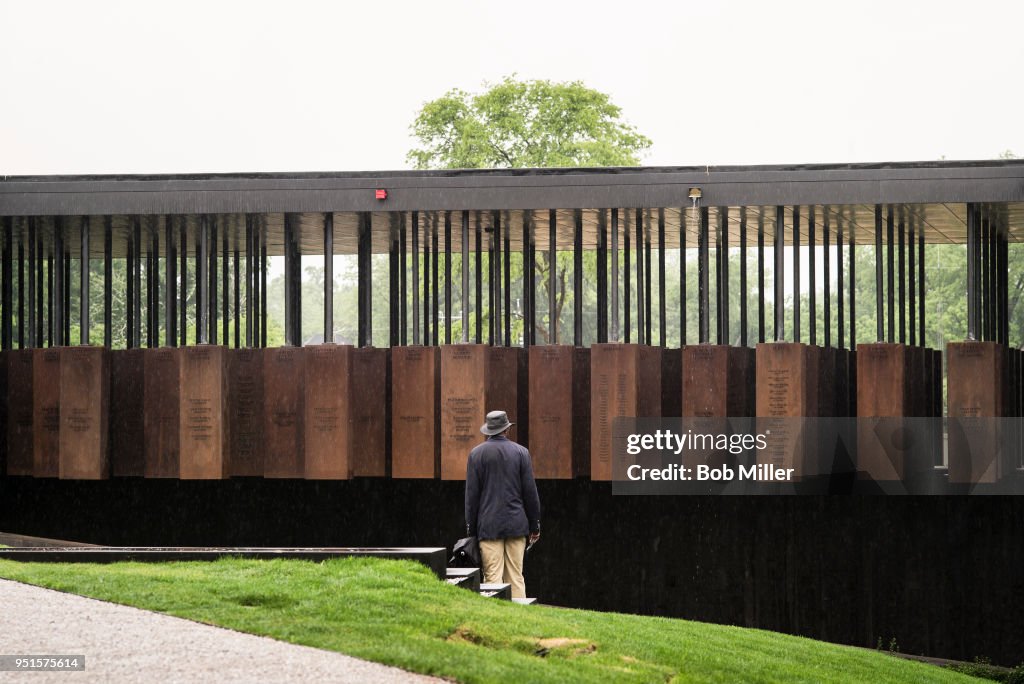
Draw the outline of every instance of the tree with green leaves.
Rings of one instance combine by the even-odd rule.
[[[416,169],[449,168],[578,167],[639,165],[642,153],[650,147],[651,140],[623,121],[621,109],[613,103],[608,95],[587,87],[581,82],[521,81],[508,77],[476,94],[457,89],[451,90],[441,97],[424,104],[411,127],[422,146],[408,152],[407,159]]]
[[[455,89],[425,104],[410,127],[421,145],[408,153],[407,159],[416,169],[471,168],[638,166],[643,153],[651,146],[651,140],[623,120],[621,108],[614,104],[609,95],[587,87],[582,82],[522,81],[508,77],[478,94]],[[542,307],[548,302],[549,272],[555,267],[555,312],[538,311],[537,332],[539,341],[549,342],[547,316],[555,316],[558,339],[565,342],[564,330],[573,324],[564,318],[568,275],[572,269],[572,254],[566,251],[559,252],[554,266],[547,251],[540,251],[536,266],[537,298]],[[522,269],[521,256],[515,255],[511,264],[513,275],[521,285]],[[591,276],[584,281],[592,285],[596,268],[591,259],[584,262]],[[585,293],[589,300],[596,298],[596,293]],[[515,330],[521,330],[521,321],[516,321]]]

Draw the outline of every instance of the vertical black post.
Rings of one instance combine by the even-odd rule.
[[[35,338],[38,347],[44,346],[45,303],[44,300],[45,293],[44,288],[44,244],[42,223],[43,219],[40,218],[39,230],[37,230],[36,239],[37,266],[36,269],[36,290],[35,307],[37,312],[36,317],[36,331]]]
[[[185,347],[187,343],[187,322],[188,282],[188,218],[182,215],[179,219],[180,257],[180,271],[179,306],[180,346]],[[246,215],[247,222],[250,216]]]
[[[764,232],[764,209],[760,207],[758,216],[757,239],[757,261],[758,283],[758,342],[763,344],[766,340],[765,289]]]
[[[548,261],[549,269],[548,276],[548,344],[558,344],[558,323],[556,310],[557,292],[557,214],[555,209],[549,209],[549,238]]]
[[[524,310],[523,314],[524,322],[524,345],[529,346],[535,342],[535,303],[536,299],[535,278],[535,251],[533,243],[533,236],[532,213],[526,210],[523,215],[523,290]]]
[[[899,344],[906,344],[906,319],[905,315],[906,301],[905,278],[906,273],[905,268],[905,223],[901,216],[898,226],[898,295],[899,303],[898,330]]]
[[[887,209],[886,221],[887,287],[887,334],[889,343],[895,342],[895,260],[894,210],[891,203]]]
[[[400,311],[399,327],[400,331],[400,344],[405,347],[408,343],[408,252],[407,221],[405,212],[402,211],[399,218],[399,269],[400,279],[399,283]]]
[[[907,244],[908,246],[908,286],[909,304],[907,308],[909,315],[909,342],[911,346],[916,346],[916,281],[915,258],[916,245],[915,238],[915,228],[913,220],[910,221]]]
[[[608,284],[607,217],[606,210],[602,209],[597,211],[597,234],[596,257],[597,280],[597,343],[606,343],[608,339]]]
[[[268,315],[267,317],[268,272],[267,235],[264,223],[259,232],[259,243],[260,252],[259,257],[260,291],[260,347],[266,347],[267,341]]]
[[[19,237],[17,245],[17,255],[18,291],[17,314],[18,321],[17,332],[18,348],[21,349],[25,348],[25,330],[26,326],[25,315],[25,270],[24,237],[22,233]]]
[[[989,228],[988,209],[984,205],[979,208],[980,214],[980,274],[981,288],[980,292],[981,306],[981,339],[985,341],[991,340],[989,329],[990,316],[989,287]]]
[[[739,238],[740,256],[740,346],[746,347],[748,343],[748,315],[747,308],[748,304],[747,281],[747,224],[746,207],[740,207],[740,214]]]
[[[259,262],[259,239],[263,224],[263,215],[260,214],[253,218],[252,270],[253,290],[253,302],[250,311],[253,321],[253,346],[259,348],[260,344],[259,335],[259,275],[261,270]],[[291,271],[288,265],[289,251],[286,246],[285,253],[285,336],[287,345],[288,331],[288,294],[289,290],[288,281],[288,275]],[[285,214],[285,225],[288,226],[288,215]],[[286,240],[285,245],[289,245]]]
[[[400,344],[405,347],[409,342],[409,238],[407,234],[410,225],[406,222],[406,212],[402,212],[398,217],[398,295],[401,299],[401,304],[398,310],[398,327],[401,332]]]
[[[196,241],[196,264],[195,268],[196,280],[196,344],[209,344],[209,281],[208,277],[210,240],[210,217],[204,214],[199,217],[198,233]],[[292,237],[289,232],[292,220],[292,215],[285,214],[285,246],[287,251]],[[286,273],[286,304],[290,301],[292,295],[290,273]],[[286,320],[290,322],[294,319],[295,311],[290,311],[286,305]],[[286,324],[286,329],[291,330],[290,326]],[[289,266],[286,259],[286,271]]]
[[[0,344],[3,350],[11,350],[13,341],[12,334],[12,305],[13,293],[12,283],[13,217],[3,217],[3,226],[2,273],[0,290],[2,290],[2,331],[0,331]],[[62,218],[55,217],[55,225],[60,227]]]
[[[208,241],[207,246],[208,251],[209,269],[208,276],[209,280],[208,291],[208,305],[209,325],[208,331],[210,344],[218,345],[218,298],[217,259],[218,236],[220,220],[217,215],[210,216]]]
[[[433,295],[431,317],[432,317],[433,345],[437,346],[439,342],[439,284],[438,280],[439,262],[437,216],[435,213],[432,223],[432,287]],[[449,262],[450,264],[450,251],[448,247],[449,242],[446,238],[446,251],[448,254],[446,261],[446,269]],[[445,317],[450,321],[450,315]],[[445,279],[450,282],[450,277]]]
[[[420,255],[419,250],[419,212],[413,211],[411,215],[410,231],[411,235],[411,247],[412,311],[412,345],[419,345],[420,339],[419,318],[420,314],[419,307],[420,303],[419,298],[420,287],[419,274]]]
[[[400,339],[399,331],[400,325],[400,310],[402,303],[400,288],[399,257],[399,242],[398,215],[392,212],[389,216],[389,346],[394,347],[399,345]]]
[[[919,339],[921,346],[926,346],[925,331],[925,238],[923,226],[918,233],[918,243],[919,247],[918,262],[918,281],[919,295],[918,299],[919,313],[918,317],[919,333]]]
[[[480,345],[482,338],[483,304],[482,289],[482,261],[483,257],[481,229],[479,211],[474,214],[475,244],[475,285],[476,295],[474,307],[475,317],[475,343]]]
[[[611,209],[611,283],[610,281],[612,314],[611,325],[611,342],[620,342],[619,289],[619,269],[618,258],[619,224],[618,209]]]
[[[1000,263],[998,267],[1000,302],[1000,342],[1005,345],[1009,345],[1008,294],[1008,232],[1008,225],[1004,224],[999,234],[999,247]]]
[[[90,228],[89,217],[82,216],[80,226],[81,233],[80,254],[80,336],[79,344],[88,345],[90,341],[90,322],[89,311],[90,296],[89,292],[90,288],[89,276],[90,266]]]
[[[721,267],[721,279],[718,286],[719,297],[718,312],[718,317],[721,334],[720,344],[731,344],[730,333],[730,307],[729,284],[729,226],[728,207],[720,207],[719,212],[720,238],[717,250]]]
[[[444,217],[445,257],[444,278],[445,324],[445,343],[449,345],[452,341],[453,309],[452,300],[452,248],[451,211],[446,211]],[[464,286],[461,290],[462,298],[461,302],[463,318],[462,324],[463,342],[467,341],[468,327],[468,286],[468,255],[467,246],[463,244],[463,248],[460,252],[460,270]],[[467,216],[466,221],[468,221],[468,212],[464,212]]]
[[[142,245],[142,218],[136,214],[133,218],[133,258],[131,278],[134,282],[134,299],[132,305],[134,312],[133,338],[135,347],[142,347],[142,287],[141,270],[143,250]],[[62,332],[64,319],[62,307],[56,306],[56,315],[60,316],[59,321],[55,320],[55,328],[60,341],[59,344],[63,344],[65,339]],[[62,227],[58,232],[59,241],[57,251],[57,257],[60,262],[64,260],[63,235]],[[58,293],[62,291],[63,277],[59,283],[55,283],[55,288]],[[58,263],[58,276],[61,274]]]
[[[323,314],[324,318],[323,339],[324,343],[334,343],[334,326],[333,319],[334,307],[333,296],[334,292],[333,283],[334,228],[333,217],[333,212],[325,212],[323,216],[324,279],[324,309]]]
[[[175,239],[173,232],[173,217],[167,214],[164,218],[165,224],[165,243],[166,247],[165,268],[165,301],[164,306],[166,337],[168,346],[176,346],[177,341],[176,328],[176,308],[177,298],[175,268],[177,261],[174,249]]]
[[[424,272],[423,275],[424,291],[423,310],[423,345],[431,346],[430,326],[432,306],[431,291],[431,230],[431,217],[427,214],[424,218],[423,241]]]
[[[658,280],[659,302],[659,346],[666,347],[666,274],[665,241],[665,208],[658,208]],[[579,244],[582,248],[582,237]],[[582,254],[580,260],[582,264]]]
[[[233,291],[234,299],[233,303],[234,317],[234,346],[236,349],[241,347],[241,281],[240,272],[241,262],[237,236],[236,236],[233,254]]]
[[[679,308],[680,330],[680,338],[679,343],[681,349],[687,344],[687,284],[686,280],[687,244],[686,217],[686,208],[681,206],[680,211],[679,236],[679,267],[680,289]]]
[[[625,210],[623,218],[623,317],[624,343],[630,343],[631,329],[631,289],[630,260],[631,256],[630,245],[630,226],[628,210]]]
[[[104,346],[109,349],[112,345],[112,271],[113,267],[112,244],[112,218],[109,214],[104,219],[104,291],[103,295],[104,335]]]
[[[37,258],[36,253],[37,246],[36,235],[36,217],[30,216],[28,220],[27,240],[28,244],[28,257],[27,272],[28,288],[27,304],[28,312],[27,328],[28,346],[32,348],[40,346],[36,337],[36,311],[35,302]]]
[[[845,348],[844,305],[844,288],[843,237],[843,230],[842,215],[840,215],[837,224],[837,238],[836,242],[837,260],[837,339],[839,348]]]
[[[502,214],[499,210],[490,214],[490,221],[494,227],[494,232],[490,246],[490,273],[493,297],[490,301],[490,306],[494,315],[492,316],[493,344],[501,345],[508,344],[505,333],[504,285],[502,281]]]
[[[817,316],[816,287],[816,237],[815,206],[811,204],[808,208],[808,232],[809,302],[808,314],[809,330],[809,341],[811,345],[817,345]]]
[[[800,254],[800,207],[795,205],[792,209],[793,220],[792,243],[791,247],[793,256],[793,332],[794,342],[801,342],[801,322],[800,318],[801,310]]]
[[[980,340],[980,294],[978,286],[979,275],[978,270],[980,224],[977,205],[973,203],[967,203],[967,325],[968,340]]]
[[[253,315],[254,307],[253,295],[255,258],[254,249],[255,244],[254,237],[254,229],[255,217],[251,214],[245,214],[245,255],[246,271],[245,294],[245,316],[246,320],[245,337],[245,346],[249,348],[253,347],[254,319]],[[185,244],[183,239],[182,249],[185,250]],[[182,277],[184,287],[184,271]]]
[[[52,348],[55,344],[54,311],[54,279],[55,267],[54,250],[52,246],[47,258],[47,295],[46,299],[47,319],[47,346]],[[55,216],[54,225],[56,230],[57,221]]]
[[[63,339],[65,345],[71,345],[71,325],[72,313],[71,308],[72,268],[72,255],[69,250],[65,250],[63,267],[64,273],[63,283],[64,287],[63,293],[64,325]],[[151,271],[155,271],[155,267],[147,266],[147,276]],[[153,262],[154,258],[151,250],[148,261]]]
[[[698,308],[699,330],[699,344],[706,344],[710,342],[709,319],[710,300],[709,281],[709,208],[701,206],[699,210],[698,241]]]
[[[160,276],[159,272],[160,238],[157,222],[157,217],[151,217],[150,232],[152,250],[150,256],[150,261],[148,271],[151,283],[150,294],[151,311],[149,324],[152,330],[153,347],[161,347],[160,321],[159,317],[160,307]]]
[[[285,322],[285,343],[290,346],[301,346],[301,279],[300,258],[298,257],[299,223],[300,216],[292,213],[285,213],[284,218]],[[359,213],[358,241],[360,252],[357,262],[358,300],[358,327],[360,346],[363,338],[364,315],[362,301],[362,281],[364,277],[361,252],[363,237],[362,213]],[[259,340],[260,334],[256,332],[257,346],[261,346]],[[197,278],[202,281],[202,277],[197,273]],[[197,310],[197,319],[201,317]],[[261,270],[257,265],[257,273]]]
[[[134,238],[133,231],[129,229],[126,239],[126,301],[125,305],[126,317],[126,348],[131,349],[139,344],[135,338],[135,303],[136,294],[134,277],[137,245]],[[51,283],[50,294],[50,300],[52,305],[59,278],[54,278]],[[55,335],[59,335],[58,328],[54,319],[51,323],[54,327],[50,338],[55,342]],[[59,219],[55,221],[55,231],[61,231]],[[60,307],[53,306],[53,314],[55,318]],[[57,239],[55,233],[54,255],[56,256],[56,243]],[[51,271],[56,271],[51,262]],[[138,217],[132,217],[133,221]]]
[[[511,241],[510,237],[511,229],[511,221],[510,216],[506,213],[504,236],[504,257],[503,261],[504,271],[504,311],[505,315],[504,326],[504,333],[503,337],[505,345],[511,345],[511,320],[512,316],[511,305]]]
[[[372,255],[371,214],[367,212],[360,212],[359,217],[358,252],[358,346],[363,347],[372,346]]]
[[[222,243],[221,288],[223,330],[222,339],[225,346],[230,346],[230,298],[229,275],[229,224],[225,219],[224,227],[221,238]]]
[[[982,217],[983,257],[982,261],[983,293],[983,338],[988,341],[995,341],[995,315],[996,307],[993,295],[995,276],[994,270],[995,260],[995,251],[993,247],[993,235],[995,231],[995,223],[992,216],[992,209],[987,204],[983,209]]]
[[[855,238],[855,227],[851,223],[850,227],[849,244],[849,306],[850,328],[850,350],[856,350],[856,285]]]
[[[487,344],[493,346],[502,344],[502,282],[501,249],[502,223],[501,212],[493,211],[490,215],[490,233],[487,239],[487,302],[489,314],[487,318]]]
[[[990,341],[999,341],[997,318],[997,313],[999,306],[997,291],[997,256],[998,252],[997,241],[997,223],[990,208],[986,215],[988,245],[985,271],[988,284],[986,288],[987,298],[987,336]]]
[[[461,268],[461,326],[462,330],[461,343],[469,343],[470,274],[470,249],[469,226],[469,211],[463,209],[461,219],[461,258],[460,262]],[[446,308],[446,312],[449,322],[451,318],[451,311]],[[449,272],[446,265],[446,281],[449,280]],[[446,219],[446,238],[448,233],[448,223]],[[446,331],[446,342],[450,342],[449,336]],[[448,291],[446,288],[446,296]]]
[[[885,319],[883,273],[882,214],[882,205],[875,204],[875,243],[876,323],[877,342],[883,342],[885,334],[884,327]],[[851,275],[851,292],[855,286],[855,282]],[[851,249],[851,263],[853,258],[853,253]],[[851,308],[851,319],[853,313]]]
[[[649,209],[644,212],[643,252],[644,264],[644,277],[645,329],[644,336],[645,344],[651,345],[652,335],[652,282],[651,249],[650,212]]]
[[[824,344],[826,348],[832,346],[831,323],[831,262],[830,243],[831,239],[830,232],[830,220],[829,209],[826,205],[823,210],[823,306]]]
[[[774,301],[774,342],[785,340],[784,315],[784,256],[783,252],[784,246],[784,206],[776,206],[774,245],[773,249],[774,271],[773,297]]]
[[[575,209],[574,215],[573,277],[574,307],[574,346],[583,346],[583,289],[582,285],[583,273],[583,224],[582,213],[581,209]]]

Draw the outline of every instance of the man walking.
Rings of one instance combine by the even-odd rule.
[[[522,569],[528,536],[531,544],[540,538],[540,504],[528,450],[507,438],[505,434],[512,425],[505,411],[490,411],[480,431],[489,438],[470,452],[467,465],[465,511],[468,533],[478,538],[485,582],[492,583],[504,582],[510,584],[513,598],[526,598]]]

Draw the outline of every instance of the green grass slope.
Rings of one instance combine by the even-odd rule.
[[[463,682],[914,682],[966,682],[975,680],[947,670],[891,657],[884,653],[855,649],[769,632],[679,620],[515,604],[483,597],[438,581],[427,569],[413,562],[366,559],[336,559],[319,564],[305,561],[227,559],[215,562],[93,565],[31,564],[0,560],[0,577],[143,608],[242,631],[344,653],[414,671],[447,677]]]

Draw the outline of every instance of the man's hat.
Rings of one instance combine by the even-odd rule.
[[[480,432],[486,435],[491,436],[501,433],[513,425],[509,420],[505,411],[496,411],[489,412],[486,416],[486,423],[480,427]]]

